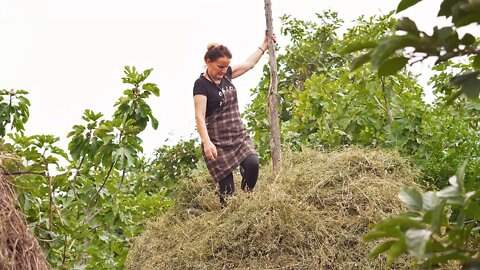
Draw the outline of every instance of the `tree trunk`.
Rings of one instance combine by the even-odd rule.
[[[265,0],[265,11],[267,31],[269,55],[270,73],[271,77],[270,81],[270,85],[268,98],[269,112],[269,120],[271,128],[271,132],[270,145],[272,158],[273,168],[275,175],[278,176],[281,170],[281,150],[280,137],[279,116],[277,102],[277,67],[274,41],[272,40],[273,28],[272,17],[271,0]]]

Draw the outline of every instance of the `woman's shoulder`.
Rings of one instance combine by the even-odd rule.
[[[207,81],[203,75],[203,73],[195,80],[194,85],[207,85]]]

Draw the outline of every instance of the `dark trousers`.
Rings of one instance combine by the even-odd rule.
[[[259,166],[259,160],[257,155],[253,154],[248,156],[240,165],[240,171],[242,176],[241,187],[242,190],[249,192],[253,190],[256,184],[258,178]],[[234,194],[235,190],[235,187],[233,179],[233,173],[231,173],[223,179],[219,181],[219,194],[220,202],[222,206],[226,206],[226,202],[225,198]]]

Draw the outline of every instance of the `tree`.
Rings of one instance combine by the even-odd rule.
[[[423,193],[412,187],[404,188],[398,196],[409,207],[407,212],[386,219],[374,225],[370,233],[365,236],[366,240],[385,239],[372,250],[371,256],[375,257],[382,253],[387,253],[387,264],[391,265],[401,254],[408,252],[419,264],[431,268],[450,261],[459,261],[465,269],[478,269],[480,264],[478,256],[479,252],[478,247],[480,236],[477,230],[480,219],[480,205],[478,184],[472,189],[467,187],[465,180],[465,162],[455,175],[448,180],[450,185],[438,191],[430,191]],[[347,46],[344,52],[363,50],[368,51],[360,56],[351,64],[354,70],[369,61],[382,77],[396,74],[408,63],[414,63],[432,57],[436,58],[436,70],[441,71],[434,79],[433,83],[444,102],[455,103],[461,113],[465,112],[476,118],[478,103],[465,106],[457,98],[462,94],[471,99],[478,99],[480,92],[480,81],[477,77],[480,73],[480,54],[479,43],[476,37],[468,32],[459,38],[458,29],[471,24],[480,22],[480,2],[469,0],[443,0],[438,15],[452,19],[452,25],[439,29],[435,26],[432,36],[419,30],[414,21],[408,18],[403,18],[397,21],[396,28],[401,33],[383,39],[366,41]],[[422,0],[403,0],[398,4],[397,12],[407,9]],[[479,130],[472,117],[462,119],[457,114],[456,118],[469,123],[468,129]],[[479,144],[477,139],[465,135],[461,143],[471,141],[474,147]],[[449,67],[453,67],[452,72],[462,72],[451,76],[443,72]],[[467,59],[468,65],[455,63],[459,58]],[[448,76],[450,85],[443,82]],[[461,88],[455,92],[451,86]],[[441,116],[438,121],[445,121]],[[447,134],[438,133],[441,137]]]
[[[450,59],[468,57],[471,64],[471,69],[458,74],[451,79],[450,83],[461,88],[451,96],[452,100],[463,94],[472,99],[478,98],[480,93],[480,81],[477,77],[480,73],[480,48],[476,37],[470,33],[466,33],[460,38],[458,29],[475,23],[480,23],[480,2],[473,0],[443,0],[437,16],[443,16],[452,20],[452,25],[440,28],[435,27],[431,35],[419,29],[414,21],[406,17],[399,19],[396,23],[396,29],[401,33],[377,40],[369,40],[353,44],[344,49],[345,53],[363,50],[368,51],[360,56],[351,64],[354,70],[369,61],[377,69],[380,76],[384,76],[396,74],[400,70],[408,63],[412,64],[433,57],[437,59],[435,63],[437,65]],[[401,0],[396,11],[400,12],[422,1],[420,0]],[[398,53],[400,49],[402,53]]]
[[[272,39],[273,30],[271,2],[270,0],[265,0],[265,9],[266,23],[267,29],[266,34],[268,38],[268,44],[270,59],[269,63],[270,65],[270,86],[268,98],[269,112],[269,119],[271,131],[271,137],[270,141],[272,157],[272,161],[274,173],[278,176],[281,170],[281,156],[280,133],[280,129],[278,112],[277,99],[277,67],[274,41]]]

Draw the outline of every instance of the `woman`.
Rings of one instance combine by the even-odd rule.
[[[207,167],[214,180],[219,183],[219,195],[222,206],[226,205],[225,197],[233,194],[235,190],[232,171],[240,165],[242,174],[241,189],[248,192],[253,190],[258,179],[259,162],[257,154],[240,117],[236,90],[231,80],[240,76],[255,66],[268,47],[267,36],[264,41],[244,63],[230,67],[232,55],[226,46],[215,44],[210,44],[204,57],[206,69],[195,82],[193,91],[194,99],[196,123],[202,144],[203,154]]]

